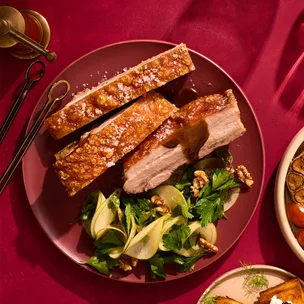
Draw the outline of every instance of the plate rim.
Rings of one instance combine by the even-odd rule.
[[[202,301],[205,296],[215,287],[222,283],[221,281],[222,281],[231,275],[236,274],[242,271],[244,271],[244,267],[238,267],[224,273],[213,281],[205,290],[201,295],[198,301],[197,300],[197,304],[202,304]],[[300,282],[304,287],[304,282],[299,277],[292,273],[284,269],[275,266],[262,264],[255,264],[253,265],[248,265],[251,267],[257,270],[261,270],[262,271],[268,270],[286,275],[291,277],[292,278],[299,278]]]
[[[246,224],[235,239],[221,256],[224,256],[240,238],[250,223],[260,202],[264,188],[265,170],[266,165],[264,140],[260,125],[255,112],[245,93],[238,84],[226,71],[213,61],[204,55],[186,46],[188,50],[203,58],[218,68],[237,88],[246,102],[250,110],[256,125],[258,133],[258,137],[261,144],[262,166],[262,172],[261,185],[258,194],[255,206]],[[132,40],[128,40],[116,42],[97,48],[79,57],[68,65],[57,74],[47,86],[40,96],[40,97],[32,111],[27,123],[26,132],[27,133],[31,125],[32,120],[41,101],[43,96],[47,93],[49,87],[57,78],[74,64],[88,56],[103,49],[123,44],[136,43],[154,43],[171,46],[176,46],[180,44],[161,40],[147,39],[136,39]],[[113,278],[110,276],[106,276],[92,269],[85,264],[71,256],[60,247],[48,234],[42,224],[39,220],[30,204],[29,204],[33,213],[37,221],[47,237],[64,255],[81,267],[95,274],[111,280],[127,283],[138,284],[156,284],[174,281],[187,277],[192,274],[202,270],[215,262],[215,261],[203,268],[193,270],[192,272],[186,273],[182,276],[177,276],[174,278],[169,280],[145,281],[129,281]],[[25,157],[22,158],[22,178],[27,198],[29,203],[28,188],[25,178]]]
[[[300,145],[299,142],[304,140],[304,128],[303,126],[293,138],[286,149],[281,160],[276,176],[274,191],[275,205],[276,217],[280,227],[282,233],[286,242],[290,248],[300,261],[304,263],[304,250],[299,244],[293,234],[289,221],[286,210],[286,202],[285,193],[286,189],[285,182],[290,163]]]

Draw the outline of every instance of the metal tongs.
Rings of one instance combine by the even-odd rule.
[[[17,167],[39,131],[45,119],[49,114],[56,103],[66,97],[70,89],[70,84],[65,80],[59,80],[51,85],[48,92],[47,100],[39,114],[37,118],[26,135],[25,138],[17,152],[11,161],[9,165],[3,174],[0,179],[0,196],[3,191],[10,180]],[[66,86],[65,92],[61,96],[54,98],[52,97],[52,93],[55,88],[61,84],[65,84]]]
[[[34,84],[38,82],[43,76],[45,72],[45,66],[43,62],[39,60],[35,60],[37,61],[32,62],[28,67],[25,74],[25,80],[26,80],[18,96],[11,109],[2,125],[0,129],[0,144],[1,144],[5,137],[8,131],[25,99],[28,93]],[[40,65],[41,67],[39,71],[37,71],[37,75],[33,77],[30,74],[31,69],[36,65]]]

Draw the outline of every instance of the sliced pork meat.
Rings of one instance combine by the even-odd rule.
[[[240,113],[235,96],[231,90],[227,90],[224,94],[216,94],[199,98],[182,107],[174,116],[170,118],[144,141],[133,151],[124,158],[124,190],[128,193],[140,193],[154,188],[167,180],[176,169],[183,164],[192,163],[202,158],[210,153],[216,148],[230,143],[237,138],[244,134],[246,130],[240,119]]]

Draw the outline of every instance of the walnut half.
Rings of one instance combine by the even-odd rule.
[[[131,271],[133,266],[134,268],[137,265],[138,261],[138,259],[130,257],[126,255],[122,255],[120,258],[120,263],[119,267],[124,271]]]
[[[193,191],[193,196],[196,197],[199,195],[199,190],[203,188],[208,182],[209,184],[209,180],[206,174],[203,170],[198,170],[194,172],[194,174],[195,178],[193,180],[191,188],[190,186],[192,193]]]
[[[156,211],[162,214],[165,214],[170,212],[170,207],[168,205],[164,204],[164,200],[160,197],[156,195],[155,195],[151,197],[151,202],[155,207],[156,205]]]
[[[251,187],[254,182],[249,172],[245,166],[241,165],[240,165],[235,168],[235,170],[237,175],[240,181],[244,183],[249,187]]]
[[[207,241],[203,238],[202,237],[199,239],[199,243],[201,247],[205,248],[209,251],[215,253],[219,252],[218,251],[218,247]]]

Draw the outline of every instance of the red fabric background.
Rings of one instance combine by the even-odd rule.
[[[107,280],[86,271],[72,262],[56,249],[44,234],[35,219],[28,204],[22,181],[21,168],[17,170],[9,186],[1,197],[0,246],[0,303],[6,303],[166,303],[195,303],[206,287],[217,277],[227,271],[239,266],[238,259],[242,259],[251,264],[258,263],[282,267],[304,279],[304,266],[293,254],[283,238],[275,217],[273,192],[276,169],[289,142],[304,124],[304,65],[303,60],[294,73],[289,72],[304,51],[304,3],[300,0],[258,0],[252,1],[226,0],[168,0],[124,1],[120,0],[92,1],[53,0],[49,1],[27,0],[11,0],[7,2],[1,0],[0,5],[10,5],[20,9],[29,8],[42,13],[49,22],[52,32],[52,39],[49,48],[58,54],[56,63],[47,64],[47,70],[43,79],[31,92],[0,150],[0,170],[4,170],[23,137],[26,123],[34,105],[33,101],[37,100],[49,83],[62,69],[80,56],[99,47],[118,41],[134,39],[158,39],[177,43],[184,42],[191,48],[207,56],[223,67],[244,89],[258,117],[264,138],[266,151],[266,171],[263,195],[258,208],[246,231],[234,247],[223,257],[207,268],[183,279],[158,285],[134,285]],[[21,85],[28,62],[15,59],[4,50],[0,50],[0,122],[3,121],[13,102],[17,87]]]

